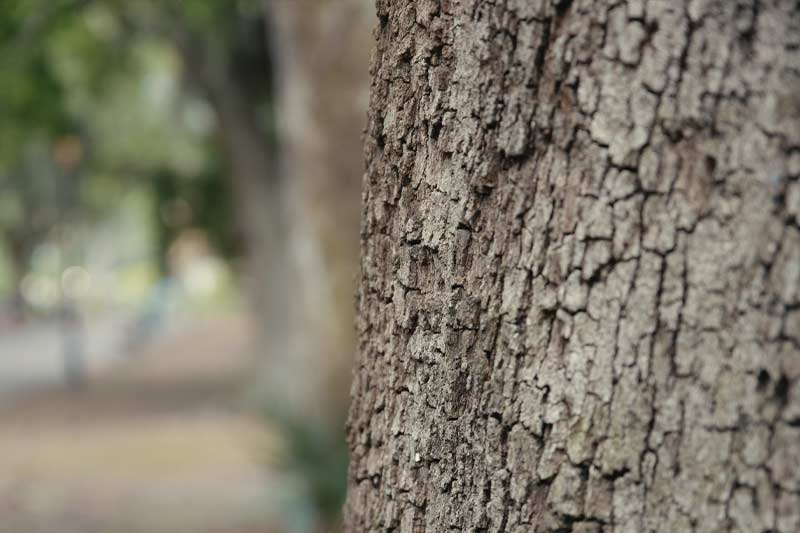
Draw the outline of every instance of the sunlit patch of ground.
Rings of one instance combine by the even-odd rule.
[[[262,460],[277,444],[260,420],[249,418],[239,409],[242,385],[248,372],[247,324],[238,318],[209,320],[174,334],[117,366],[83,391],[58,390],[39,393],[0,411],[0,533],[246,533],[270,530],[266,503],[274,485],[266,474]]]

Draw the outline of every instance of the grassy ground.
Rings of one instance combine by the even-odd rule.
[[[238,317],[209,319],[160,340],[121,363],[81,391],[49,390],[16,401],[13,405],[0,408],[0,533],[244,533],[272,531],[265,503],[274,487],[260,459],[277,445],[260,421],[249,419],[238,407],[250,361],[247,348],[248,334],[246,322]]]

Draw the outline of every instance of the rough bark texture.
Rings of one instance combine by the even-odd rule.
[[[796,1],[714,1],[378,0],[377,44],[366,146],[368,173],[363,189],[362,262],[359,296],[359,348],[349,425],[352,457],[346,518],[350,531],[800,531],[800,33],[800,14]]]

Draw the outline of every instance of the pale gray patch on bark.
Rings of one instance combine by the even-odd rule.
[[[348,430],[352,457],[345,519],[350,531],[698,531],[800,531],[800,27],[798,4],[792,1],[756,1],[430,0],[413,2],[378,0],[361,233],[362,255],[358,314],[359,351]]]

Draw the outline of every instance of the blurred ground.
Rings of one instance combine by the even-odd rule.
[[[32,321],[24,325],[15,324],[10,321],[4,324],[0,317],[0,401],[7,402],[32,390],[64,383],[63,352],[63,334],[58,320]],[[123,356],[118,347],[121,345],[126,322],[130,321],[129,316],[98,316],[91,320],[84,337],[85,363],[90,373],[100,372],[109,364]]]
[[[265,503],[271,483],[260,460],[276,447],[275,438],[266,432],[262,421],[247,418],[240,409],[241,391],[248,369],[248,323],[236,315],[205,319],[176,329],[102,372],[82,391],[69,391],[60,385],[41,388],[0,406],[0,533],[245,533],[270,531]]]

